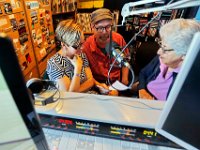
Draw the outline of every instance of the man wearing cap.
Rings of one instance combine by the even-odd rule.
[[[113,18],[112,14],[110,10],[105,8],[100,8],[102,9],[98,9],[91,13],[91,27],[94,33],[93,35],[87,38],[84,44],[82,49],[84,53],[86,53],[87,56],[89,61],[91,70],[96,83],[97,87],[103,87],[104,89],[108,89],[108,83],[107,85],[108,72],[110,68],[110,60],[109,55],[106,51],[105,48],[108,43],[109,45],[110,39],[110,32],[112,28],[113,22]],[[123,84],[128,85],[128,76],[129,72],[128,68],[124,67],[122,69],[118,67],[114,67],[111,71],[109,80],[110,79],[111,83],[115,82],[117,80],[121,81]],[[117,33],[112,31],[112,41],[114,42],[121,47],[125,46],[126,44],[125,40],[124,39],[121,35]],[[100,92],[103,93],[103,94],[116,95],[118,94],[118,92],[113,90],[114,91],[105,90],[102,92],[101,91],[102,88],[99,88]],[[129,55],[129,51],[127,48],[125,51],[125,55],[127,56]]]

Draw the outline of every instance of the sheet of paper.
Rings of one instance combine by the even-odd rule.
[[[117,80],[118,81],[116,81],[112,84],[113,85],[109,87],[110,90],[114,90],[115,87],[115,91],[117,88],[120,92],[121,91],[129,89],[129,87],[125,85]],[[114,87],[114,88],[113,89],[113,87]]]

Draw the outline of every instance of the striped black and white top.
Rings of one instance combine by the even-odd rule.
[[[74,74],[74,67],[71,62],[67,57],[64,57],[58,53],[56,54],[48,60],[47,64],[47,68],[46,70],[50,80],[56,81],[57,80],[65,76],[67,76],[71,81]],[[87,58],[85,54],[83,53],[80,54],[80,55],[83,61],[83,66],[81,71],[80,82],[81,84],[85,81],[87,80],[86,73],[84,68],[85,68],[89,67],[89,63]]]

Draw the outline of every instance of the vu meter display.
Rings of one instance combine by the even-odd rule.
[[[107,123],[92,121],[73,118],[57,116],[48,115],[44,114],[39,114],[40,119],[43,127],[50,128],[72,132],[97,136],[116,139],[124,140],[128,141],[141,142],[151,144],[167,146],[180,148],[179,146],[160,135],[153,129],[149,129],[140,127],[129,126],[112,124],[111,123]]]

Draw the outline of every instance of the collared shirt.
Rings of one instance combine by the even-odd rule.
[[[106,83],[111,62],[108,54],[104,54],[100,48],[96,44],[94,35],[93,35],[89,37],[88,37],[83,46],[83,52],[86,53],[90,66],[93,76],[97,81]],[[117,67],[115,67],[111,70],[110,75],[110,81],[113,82],[117,80],[120,80],[120,76],[121,74],[120,72],[121,68]],[[126,43],[122,36],[119,34],[115,32],[113,32],[112,35],[112,40],[117,43],[120,47],[122,47],[126,45]],[[128,57],[129,55],[129,50],[127,49],[126,48],[125,53]]]
[[[164,100],[163,101],[167,99],[167,96],[169,88],[172,83],[173,79],[173,74],[174,72],[177,73],[180,71],[180,67],[175,69],[174,70],[170,72],[171,71],[168,71],[167,70],[168,68],[167,66],[160,61],[161,65],[160,63],[160,72],[158,76],[157,75],[156,79],[148,83],[147,88],[156,98],[156,99],[160,100]],[[166,71],[168,72],[166,73]],[[165,77],[164,75],[165,73]]]

